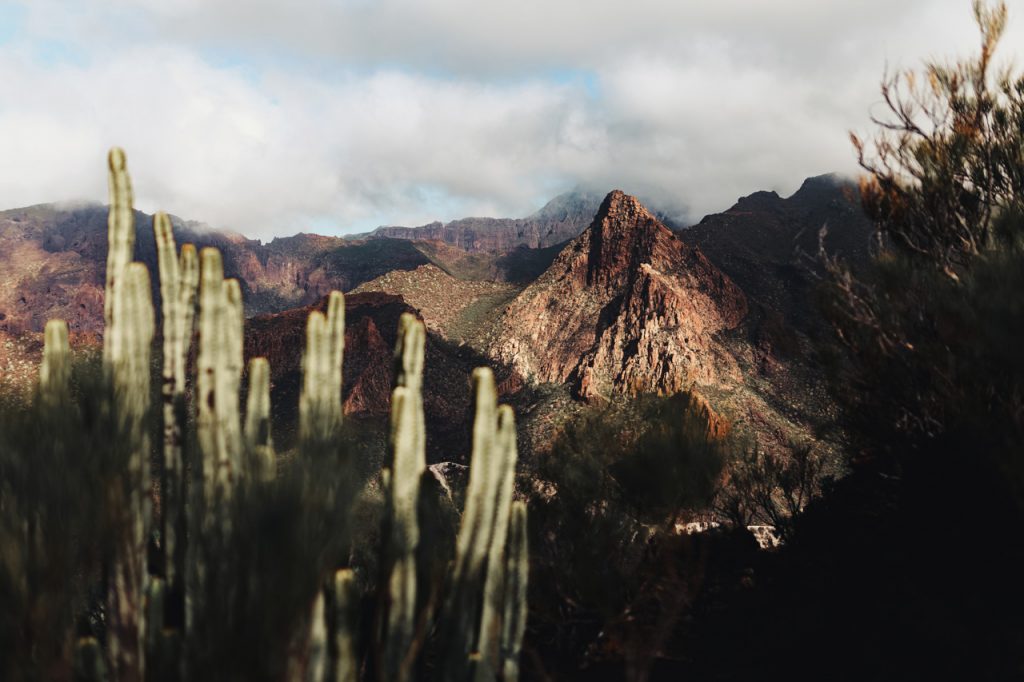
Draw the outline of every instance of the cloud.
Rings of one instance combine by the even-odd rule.
[[[104,0],[72,4],[53,0],[23,4],[15,30],[0,37],[0,80],[5,87],[0,123],[0,176],[0,207],[105,195],[104,152],[115,143],[127,149],[139,204],[263,237],[310,229],[339,232],[473,215],[525,215],[551,196],[577,184],[637,192],[693,220],[759,188],[791,193],[808,174],[855,170],[846,132],[870,129],[868,115],[884,65],[913,66],[926,57],[962,54],[976,42],[967,2],[835,3],[810,1],[685,3],[639,0],[627,6],[602,0],[542,3],[538,0],[484,3],[461,0],[316,0],[312,2]],[[1014,22],[1003,47],[1020,44],[1020,22]]]

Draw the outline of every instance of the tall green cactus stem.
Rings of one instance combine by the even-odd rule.
[[[223,282],[221,315],[219,320],[220,358],[216,371],[215,392],[215,409],[217,417],[217,437],[219,456],[219,471],[218,484],[229,493],[242,474],[241,458],[243,445],[240,416],[239,395],[243,365],[243,333],[244,317],[240,285],[237,279],[228,279]]]
[[[223,277],[223,266],[220,252],[212,248],[204,248],[200,255],[199,325],[199,345],[197,359],[197,436],[201,452],[204,495],[208,516],[216,505],[227,499],[229,492],[231,454],[226,450],[229,439],[223,432],[230,424],[230,420],[222,420],[226,413],[225,406],[231,399],[227,394],[232,383],[227,365],[232,344],[226,336],[230,334],[227,287]],[[237,419],[237,384],[235,384],[235,415]]]
[[[356,586],[354,572],[350,569],[341,569],[335,572],[331,593],[334,615],[333,648],[335,657],[333,661],[333,682],[358,682],[359,664],[356,646],[356,634],[358,630],[358,605],[359,597]]]
[[[174,238],[172,224],[166,213],[158,212],[154,216],[153,226],[158,259],[162,313],[163,364],[162,371],[163,435],[163,462],[161,484],[161,534],[164,557],[164,569],[167,585],[172,592],[177,590],[180,576],[184,569],[184,549],[177,539],[184,534],[185,499],[182,449],[185,414],[186,365],[191,340],[199,272],[195,247],[191,244],[183,244],[179,258]]]
[[[152,665],[158,660],[163,642],[163,631],[166,591],[166,582],[158,577],[151,577],[147,584],[144,605],[146,617],[145,647],[147,664]]]
[[[401,316],[396,351],[396,387],[392,393],[391,416],[391,441],[392,457],[390,466],[389,513],[391,535],[388,556],[392,563],[388,586],[389,595],[387,621],[383,655],[383,671],[385,679],[402,680],[409,678],[413,654],[412,647],[415,630],[416,606],[416,578],[415,555],[420,540],[417,516],[420,481],[426,466],[425,449],[425,423],[421,390],[424,359],[425,331],[423,324],[407,312]]]
[[[246,466],[246,470],[256,480],[267,482],[274,479],[276,472],[276,463],[271,431],[270,372],[269,364],[266,358],[252,358],[248,366],[248,378],[249,382],[244,430],[245,450],[250,459]]]
[[[512,504],[506,552],[505,584],[500,652],[502,675],[503,682],[517,682],[519,671],[519,661],[528,612],[527,605],[529,561],[526,502],[517,501]]]
[[[105,367],[109,372],[114,356],[118,354],[116,346],[120,339],[113,334],[116,325],[115,312],[115,287],[128,265],[133,260],[135,237],[132,188],[126,165],[126,159],[123,149],[113,147],[108,154],[109,182],[108,248],[105,284],[104,315],[105,326],[103,358]]]
[[[187,547],[185,603],[186,632],[191,632],[195,624],[194,617],[198,596],[203,592],[206,573],[205,561],[199,550],[198,538],[213,526],[215,504],[218,500],[217,477],[219,456],[217,442],[217,418],[215,409],[216,391],[216,375],[220,357],[219,323],[223,306],[223,267],[220,253],[216,248],[202,248],[199,257],[199,284],[198,343],[195,386],[196,436],[199,449],[199,472],[194,472],[189,496],[191,507],[200,507],[205,511],[202,515],[190,512],[188,516],[188,531],[191,539]]]
[[[45,326],[43,359],[40,366],[39,377],[40,395],[44,404],[54,407],[58,406],[66,402],[69,396],[70,364],[70,350],[68,338],[68,325],[62,320],[49,320]]]
[[[119,538],[112,578],[113,589],[108,592],[108,643],[116,679],[141,679],[144,671],[143,637],[145,621],[142,605],[146,576],[146,542],[150,519],[149,442],[146,418],[150,405],[150,353],[154,330],[154,318],[148,269],[142,263],[130,263],[114,286],[115,299],[111,365],[114,385],[115,408],[121,433],[129,440],[129,457],[125,480],[125,499],[127,503],[128,531]]]
[[[456,553],[451,586],[442,615],[445,652],[444,666],[451,679],[462,680],[471,678],[475,648],[477,643],[480,608],[480,597],[493,528],[499,481],[494,471],[501,469],[493,463],[501,454],[496,446],[497,433],[497,396],[493,374],[488,368],[476,368],[472,375],[475,399],[475,412],[470,470],[464,511],[456,541]]]
[[[306,347],[302,362],[303,380],[299,406],[300,420],[300,439],[306,442],[323,442],[335,434],[342,421],[341,386],[344,343],[344,298],[340,292],[332,291],[329,296],[326,316],[318,311],[312,312],[307,320],[306,337]]]
[[[324,591],[322,589],[317,591],[312,610],[310,627],[308,655],[305,678],[307,682],[324,682],[327,666],[328,650]]]
[[[489,465],[491,469],[490,475],[497,481],[497,495],[492,521],[492,528],[487,560],[480,625],[476,649],[479,654],[479,660],[476,667],[476,679],[480,682],[488,682],[493,679],[500,668],[499,655],[505,596],[504,592],[506,561],[505,551],[508,534],[517,456],[515,422],[513,409],[505,404],[498,408],[497,432],[494,444],[495,452]]]

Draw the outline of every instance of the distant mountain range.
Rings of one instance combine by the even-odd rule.
[[[264,243],[175,218],[176,240],[221,249],[227,275],[239,278],[248,311],[246,353],[270,356],[277,402],[289,413],[297,387],[305,315],[333,288],[348,292],[345,411],[373,418],[386,414],[394,329],[399,313],[412,310],[426,320],[429,333],[426,407],[436,456],[463,452],[469,408],[468,377],[471,367],[485,362],[496,367],[503,397],[521,407],[527,452],[551,441],[553,425],[533,389],[542,385],[559,386],[567,399],[607,400],[616,395],[693,389],[719,419],[773,447],[810,436],[829,411],[820,376],[808,361],[809,337],[820,324],[811,296],[817,265],[804,255],[817,252],[820,227],[829,226],[826,246],[855,262],[866,258],[871,226],[859,210],[855,187],[830,175],[810,179],[790,198],[759,191],[690,228],[671,231],[636,199],[617,191],[600,198],[586,193],[562,194],[528,219],[469,219],[414,228],[381,228],[355,239],[301,234]],[[48,318],[65,318],[78,339],[96,339],[102,330],[103,284],[106,250],[106,208],[43,205],[0,212],[0,337],[35,339]],[[149,263],[156,291],[158,284],[150,216],[137,211],[136,259]]]
[[[525,218],[464,218],[447,223],[435,222],[417,227],[382,226],[364,236],[374,238],[386,238],[422,241],[438,241],[471,252],[507,252],[520,246],[532,249],[544,248],[564,243],[580,234],[590,223],[601,204],[604,194],[579,189],[557,196],[535,213]]]

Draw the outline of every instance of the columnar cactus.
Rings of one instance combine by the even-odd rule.
[[[176,679],[182,670],[173,663],[194,633],[194,607],[218,557],[202,557],[197,540],[208,532],[230,535],[226,502],[241,477],[270,481],[276,468],[271,432],[269,363],[263,358],[251,359],[244,429],[239,414],[244,319],[239,282],[225,279],[220,252],[185,245],[178,256],[169,217],[159,212],[154,219],[163,306],[163,480],[165,579],[146,580],[146,543],[149,526],[148,433],[145,419],[150,407],[150,353],[155,321],[146,266],[131,262],[134,243],[131,188],[122,151],[114,149],[109,158],[111,192],[104,367],[113,388],[115,415],[131,454],[123,478],[127,531],[119,538],[113,565],[109,567],[106,640],[113,678],[145,680],[145,650],[153,652],[154,671],[162,679]],[[440,677],[452,680],[516,680],[526,616],[527,547],[525,504],[512,501],[517,454],[514,417],[510,407],[498,407],[493,373],[482,367],[473,372],[475,403],[470,477],[449,588],[440,616]],[[422,386],[426,333],[422,323],[407,313],[400,320],[390,427],[391,460],[380,476],[389,519],[385,537],[384,592],[378,672],[385,679],[409,680],[417,656],[417,634],[427,635],[434,614],[432,597],[417,596],[416,554],[420,542],[419,495],[426,464]],[[313,312],[308,319],[299,410],[299,448],[313,450],[337,437],[342,418],[341,386],[344,343],[344,298],[332,291],[326,313]],[[361,669],[357,644],[359,595],[352,569],[337,570],[326,590],[320,590],[298,639],[308,643],[290,670],[310,681],[356,682]],[[200,482],[203,516],[185,513],[183,454],[185,374],[198,285],[199,343],[195,391],[196,433],[201,455],[195,481]],[[66,324],[54,321],[47,325],[39,392],[44,400],[57,403],[68,391],[69,355]],[[76,668],[85,678],[98,679],[104,674],[98,642],[84,639],[76,651]],[[185,632],[164,630],[166,604],[185,574]],[[184,563],[180,519],[189,518],[189,562]]]
[[[475,652],[478,641],[478,621],[487,557],[490,546],[499,482],[493,461],[502,454],[496,447],[497,395],[492,372],[486,368],[477,368],[472,375],[475,398],[475,412],[469,480],[464,511],[456,541],[456,554],[450,589],[442,616],[444,630],[445,668],[456,679],[470,679],[473,666],[471,657]]]
[[[243,444],[240,413],[239,396],[243,366],[243,336],[244,316],[240,285],[237,279],[224,279],[222,290],[221,314],[218,321],[219,339],[218,348],[220,355],[216,370],[215,406],[217,427],[217,440],[219,456],[219,468],[218,484],[228,490],[244,476],[241,460]]]
[[[150,351],[154,330],[154,318],[148,270],[142,263],[130,263],[114,286],[115,303],[111,361],[115,408],[120,431],[129,441],[129,457],[124,479],[128,530],[119,538],[115,563],[112,569],[113,588],[109,593],[108,616],[109,620],[108,641],[117,679],[141,677],[144,666],[142,639],[145,625],[142,604],[146,578],[146,544],[150,522],[149,437],[146,421],[150,400]]]
[[[196,414],[197,437],[201,455],[201,466],[204,498],[208,504],[213,501],[218,465],[217,430],[217,418],[215,407],[216,375],[221,352],[221,346],[218,327],[223,305],[223,267],[219,250],[204,247],[200,253],[200,270],[196,394]]]
[[[162,374],[163,432],[163,462],[161,482],[161,536],[163,549],[165,578],[171,592],[177,591],[184,568],[184,547],[179,542],[179,536],[183,537],[185,518],[185,482],[182,450],[185,414],[186,365],[191,342],[199,274],[196,248],[191,244],[183,244],[179,258],[175,242],[171,222],[166,213],[159,212],[154,215],[153,229],[157,248],[162,310],[163,365]]]
[[[40,394],[45,405],[56,406],[66,401],[69,389],[70,369],[70,352],[67,324],[62,320],[49,320],[45,326],[43,359],[40,368],[39,376]]]
[[[256,481],[271,481],[276,475],[276,463],[271,430],[270,373],[269,362],[264,358],[252,358],[248,366],[248,391],[244,432],[245,450],[250,460],[245,466]]]
[[[204,247],[200,255],[199,334],[199,348],[197,360],[197,434],[202,457],[204,497],[210,511],[230,498],[234,482],[241,476],[242,433],[239,411],[239,388],[241,380],[243,319],[240,288],[236,279],[223,279],[223,266],[219,250]]]
[[[333,640],[333,648],[335,656],[333,663],[334,682],[357,682],[359,671],[359,660],[357,651],[356,634],[358,627],[358,594],[355,582],[355,575],[351,569],[341,569],[335,572],[331,593],[334,625]]]
[[[309,640],[309,647],[305,678],[307,682],[324,682],[327,666],[328,650],[324,590],[318,590],[313,604]]]
[[[326,440],[335,434],[342,421],[341,388],[344,341],[344,299],[340,292],[332,291],[329,296],[326,316],[318,311],[311,313],[307,321],[306,338],[306,347],[302,362],[303,380],[299,406],[300,420],[300,439],[307,443]]]
[[[419,540],[419,530],[417,517],[420,480],[426,466],[425,449],[425,422],[421,392],[425,339],[424,324],[406,312],[400,319],[399,336],[396,352],[396,387],[392,392],[390,437],[392,453],[390,467],[389,504],[390,536],[388,553],[391,569],[388,584],[388,607],[383,656],[383,672],[386,679],[403,680],[409,676],[416,615],[416,576],[415,555]]]
[[[515,501],[512,506],[509,526],[505,575],[505,586],[500,656],[504,682],[517,682],[519,671],[519,660],[527,617],[527,601],[529,564],[526,503],[522,501]]]
[[[133,206],[133,194],[130,179],[128,175],[124,151],[119,148],[112,148],[108,154],[109,184],[108,248],[105,285],[104,314],[105,329],[103,358],[105,368],[109,369],[113,356],[117,354],[116,345],[120,339],[112,334],[116,324],[114,307],[116,298],[114,294],[115,287],[129,263],[133,261],[135,237]]]
[[[490,534],[486,573],[483,590],[483,602],[476,649],[479,655],[475,677],[482,682],[493,679],[498,670],[501,631],[505,597],[506,563],[505,551],[508,534],[517,456],[515,423],[513,409],[505,404],[498,408],[497,430],[494,444],[495,451],[489,464],[490,474],[496,482],[495,507],[491,518],[492,528]]]

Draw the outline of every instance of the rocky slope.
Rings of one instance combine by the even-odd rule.
[[[521,244],[504,253],[480,249],[506,247],[524,235],[492,224],[484,241],[461,242],[470,250],[445,242],[379,238],[356,240],[304,234],[264,243],[175,219],[177,239],[222,249],[227,275],[240,278],[249,317],[247,352],[270,355],[274,373],[275,405],[288,412],[296,403],[305,315],[331,288],[350,292],[345,407],[354,416],[377,418],[386,413],[390,387],[390,355],[399,314],[414,309],[428,324],[429,419],[434,423],[433,449],[438,458],[450,459],[464,452],[470,369],[482,363],[496,364],[503,393],[515,401],[529,438],[525,450],[542,448],[558,425],[559,416],[579,408],[569,397],[590,400],[646,392],[668,393],[693,388],[716,411],[761,439],[777,444],[813,435],[814,426],[831,419],[820,373],[807,360],[811,348],[804,334],[817,320],[812,299],[813,269],[794,261],[794,247],[813,252],[821,223],[829,223],[828,246],[855,261],[865,258],[869,226],[843,184],[830,177],[810,178],[792,198],[757,192],[724,213],[705,218],[699,225],[673,234],[634,198],[615,191],[590,213],[588,227],[567,244],[530,248]],[[11,341],[38,333],[52,316],[67,319],[74,334],[95,335],[102,327],[102,278],[106,249],[106,210],[99,206],[70,208],[46,205],[0,213],[0,331]],[[156,270],[150,217],[137,212],[137,256]],[[590,209],[574,204],[558,215],[558,201],[544,210],[567,226]],[[23,354],[13,344],[3,361],[19,363]]]
[[[63,318],[75,332],[101,332],[107,235],[107,209],[98,205],[71,207],[42,205],[0,212],[0,331],[16,333],[41,331],[47,319]],[[333,289],[348,290],[391,271],[416,268],[430,262],[412,243],[395,240],[355,241],[309,234],[276,239],[266,244],[229,232],[214,231],[197,224],[173,218],[178,243],[192,242],[199,247],[214,246],[222,251],[227,276],[240,279],[248,315],[311,304]],[[136,258],[150,265],[155,293],[158,283],[151,215],[136,211]]]
[[[698,224],[678,233],[683,240],[698,247],[753,299],[784,316],[788,324],[806,330],[819,319],[811,295],[816,274],[821,272],[817,259],[820,229],[827,228],[823,246],[830,254],[839,256],[856,267],[867,260],[872,226],[860,207],[856,185],[835,175],[823,175],[807,179],[798,191],[785,199],[774,192],[758,192],[742,198],[727,211],[707,216]]]
[[[589,228],[562,251],[550,268],[507,307],[489,349],[495,358],[510,365],[532,381],[570,384],[578,396],[588,399],[619,393],[655,392],[671,394],[695,384],[712,384],[737,374],[736,362],[715,337],[720,332],[737,327],[746,315],[747,303],[742,291],[698,250],[680,240],[632,197],[616,190],[607,196]]]
[[[458,279],[432,264],[409,271],[395,271],[360,285],[351,293],[356,294],[373,291],[399,295],[421,315],[428,329],[455,343],[464,343],[472,340],[489,315],[494,309],[507,302],[521,289],[506,283],[491,281]]]
[[[502,253],[510,251],[519,245],[534,249],[547,247],[562,243],[575,237],[589,225],[601,201],[601,194],[577,190],[557,196],[534,214],[524,218],[512,219],[490,218],[466,218],[446,223],[436,222],[418,227],[385,226],[377,228],[369,236],[399,239],[439,241],[469,252],[481,251]]]
[[[687,389],[707,408],[713,432],[736,434],[738,443],[783,453],[794,443],[813,443],[823,454],[835,449],[836,442],[823,442],[817,434],[836,417],[821,371],[808,358],[806,341],[802,339],[788,356],[778,352],[779,344],[766,341],[764,310],[751,311],[749,297],[699,249],[669,230],[634,198],[617,191],[609,194],[590,227],[560,253],[548,270],[507,305],[477,347],[497,362],[512,367],[526,388],[553,399],[528,410],[523,424],[539,452],[560,428],[558,416],[578,410],[578,403],[556,398],[559,390],[582,400],[618,403],[621,397],[649,393],[670,394]]]
[[[346,321],[343,375],[343,405],[347,416],[369,423],[378,440],[383,440],[393,380],[393,355],[401,313],[420,314],[400,296],[374,291],[346,295]],[[423,388],[428,438],[428,456],[431,461],[468,461],[472,417],[470,376],[473,368],[486,364],[486,360],[468,348],[453,345],[429,328],[426,345]],[[246,359],[257,356],[267,357],[270,363],[275,427],[287,431],[295,424],[301,379],[301,355],[304,348],[306,320],[311,310],[326,310],[326,297],[314,304],[278,313],[258,315],[246,321],[244,350]],[[495,367],[504,400],[510,399],[517,386],[507,380],[511,373],[507,368]]]

